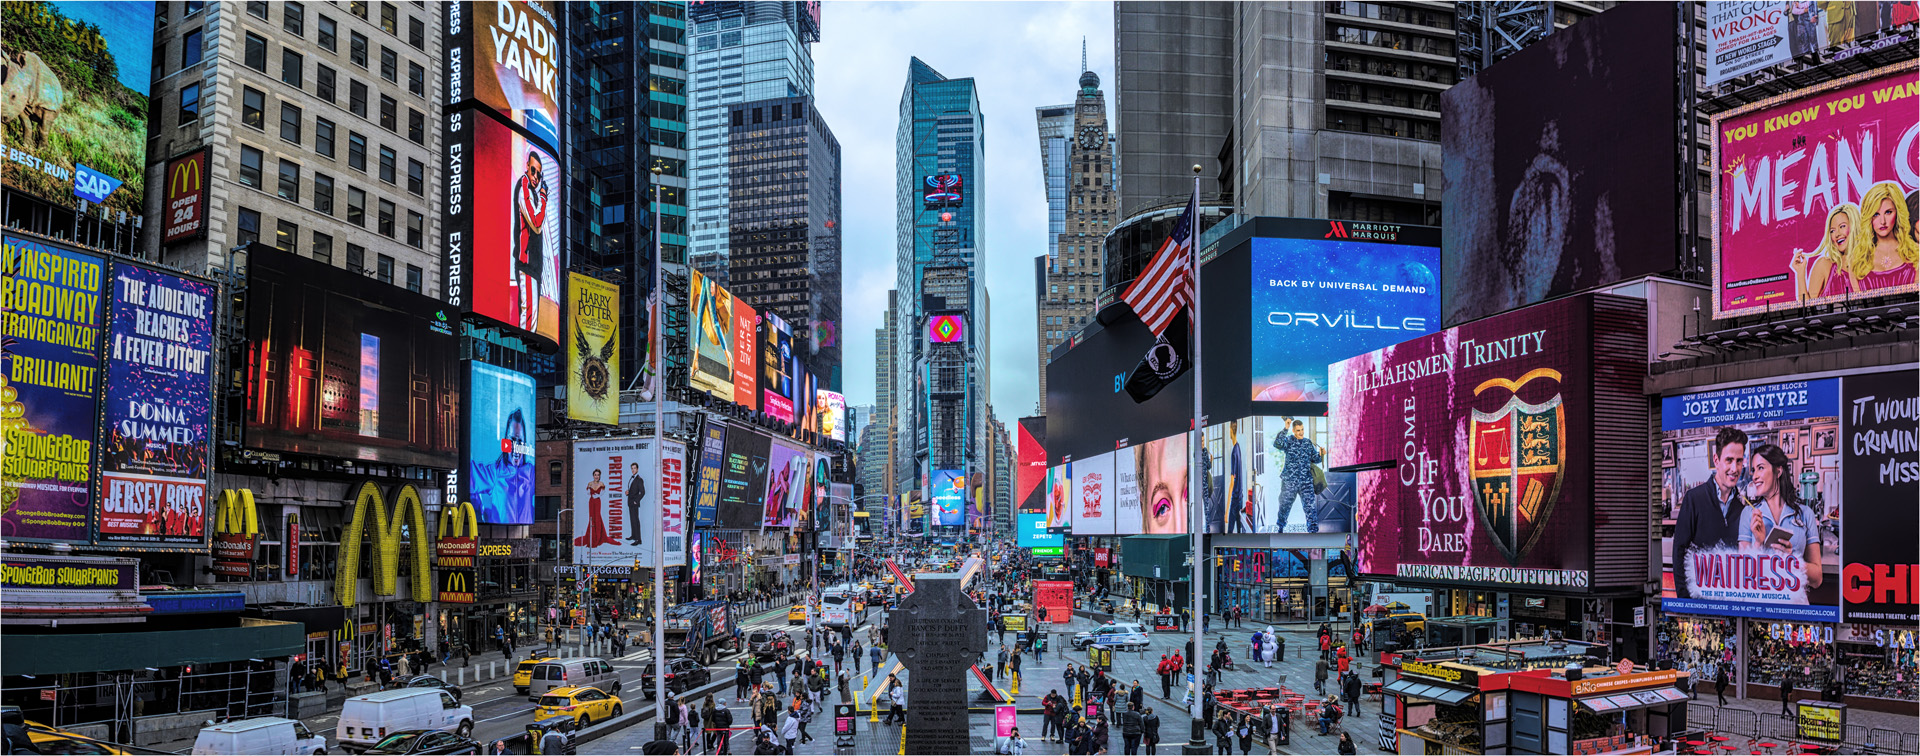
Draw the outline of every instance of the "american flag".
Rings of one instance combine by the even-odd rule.
[[[1156,336],[1160,335],[1180,312],[1192,304],[1194,287],[1191,256],[1194,252],[1194,232],[1197,219],[1197,190],[1166,240],[1145,269],[1121,296]]]

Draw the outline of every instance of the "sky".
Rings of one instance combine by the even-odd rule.
[[[999,419],[1007,423],[1032,414],[1038,399],[1038,354],[1033,259],[1046,251],[1047,210],[1040,165],[1035,107],[1072,103],[1081,71],[1081,40],[1085,37],[1089,67],[1100,76],[1112,117],[1113,5],[1109,2],[946,2],[900,3],[827,2],[822,11],[822,41],[814,45],[816,102],[842,147],[843,197],[843,387],[851,405],[874,402],[874,333],[884,315],[887,294],[896,281],[895,141],[899,103],[910,59],[916,56],[950,79],[974,77],[986,124],[984,182],[986,247],[980,253],[991,301],[992,404]]]

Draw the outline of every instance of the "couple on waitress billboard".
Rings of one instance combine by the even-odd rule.
[[[1792,597],[1783,603],[1808,604],[1807,595],[1823,583],[1823,556],[1817,512],[1800,498],[1787,452],[1777,445],[1764,442],[1748,453],[1748,434],[1735,427],[1723,427],[1717,430],[1710,449],[1711,479],[1685,492],[1675,523],[1673,562],[1680,579],[1674,582],[1679,597],[1702,599],[1735,598],[1734,593],[1759,592]],[[1743,471],[1750,471],[1750,482],[1742,486]],[[1756,569],[1751,563],[1755,556],[1763,558]]]

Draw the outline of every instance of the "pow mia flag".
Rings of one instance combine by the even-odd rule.
[[[1175,316],[1174,322],[1159,336],[1124,382],[1124,389],[1136,403],[1143,403],[1151,399],[1166,386],[1190,370],[1189,345],[1190,322],[1188,313],[1184,311]]]

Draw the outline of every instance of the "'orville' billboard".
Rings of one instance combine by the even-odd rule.
[[[1639,583],[1645,580],[1644,517],[1644,452],[1625,443],[1596,443],[1596,437],[1645,437],[1640,381],[1645,359],[1645,303],[1611,295],[1586,295],[1548,302],[1453,328],[1331,365],[1329,467],[1359,470],[1356,506],[1360,570],[1412,581],[1536,587],[1571,592]]]
[[[1920,63],[1913,60],[1734,109],[1714,117],[1714,317],[1726,317],[1915,291],[1920,246],[1914,225],[1920,210],[1920,119],[1915,119],[1916,95],[1920,93]]]

